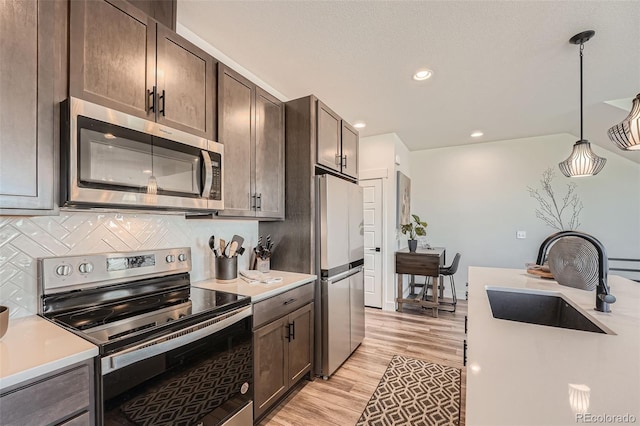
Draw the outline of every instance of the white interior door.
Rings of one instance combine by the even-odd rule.
[[[371,307],[382,308],[382,262],[383,256],[382,235],[383,231],[382,218],[382,179],[361,180],[359,183],[363,190],[363,212],[364,234],[364,283],[365,305]]]

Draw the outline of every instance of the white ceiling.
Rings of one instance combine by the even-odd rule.
[[[567,132],[579,137],[579,47],[568,42],[570,36],[592,28],[597,33],[584,47],[585,139],[640,163],[640,152],[622,152],[607,139],[606,130],[626,117],[627,112],[604,102],[626,98],[629,110],[631,98],[640,92],[640,1],[240,1],[178,0],[178,22],[199,36],[289,99],[315,94],[350,123],[363,119],[368,126],[359,133],[364,136],[395,132],[411,150],[432,148]],[[422,82],[413,81],[412,74],[422,66],[434,70],[434,77]],[[470,132],[481,129],[485,136],[472,140]]]

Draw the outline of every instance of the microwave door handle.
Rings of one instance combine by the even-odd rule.
[[[205,151],[206,150],[201,150],[201,154],[203,159],[205,171],[204,172],[205,178],[204,180],[203,191],[201,195],[204,198],[210,198],[210,196],[213,180],[213,175],[212,162],[210,157],[209,152]]]

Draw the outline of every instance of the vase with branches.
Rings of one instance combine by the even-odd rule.
[[[407,224],[401,224],[401,231],[404,235],[409,234],[409,240],[408,240],[410,252],[415,252],[417,248],[417,243],[416,236],[426,236],[426,228],[428,225],[426,222],[422,221],[418,215],[412,213],[412,220]]]
[[[568,183],[566,193],[560,198],[556,199],[556,194],[552,185],[552,181],[555,176],[554,168],[548,168],[542,174],[542,178],[540,181],[541,189],[529,187],[527,187],[530,196],[538,201],[539,206],[535,212],[537,218],[541,220],[548,226],[560,231],[577,229],[580,225],[579,218],[583,205],[575,191],[577,185],[573,182]]]

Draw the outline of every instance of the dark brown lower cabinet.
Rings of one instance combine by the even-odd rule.
[[[95,408],[93,359],[65,368],[3,392],[0,396],[0,425],[47,425],[51,424],[62,425],[95,425]]]
[[[270,409],[293,386],[307,374],[311,371],[313,348],[313,303],[308,303],[294,311],[254,329],[254,419],[258,419]]]

